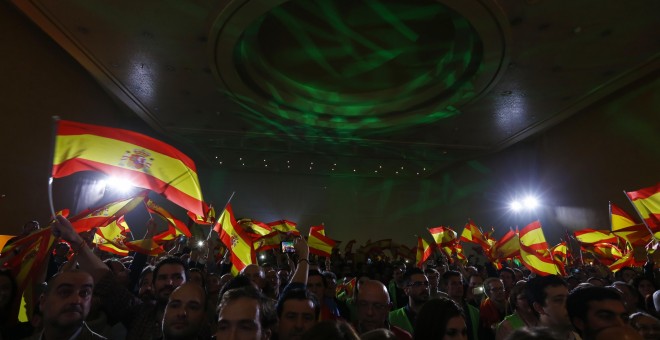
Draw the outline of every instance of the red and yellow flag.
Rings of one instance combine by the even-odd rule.
[[[270,233],[266,235],[259,237],[253,241],[255,252],[261,252],[273,249],[277,249],[280,245],[282,241],[281,232],[275,230]]]
[[[158,205],[150,199],[146,199],[146,205],[149,212],[158,216],[164,219],[168,224],[170,226],[176,229],[176,236],[180,235],[184,235],[187,237],[191,237],[191,233],[189,229],[184,222],[176,218],[170,213],[162,207]]]
[[[484,251],[487,251],[489,248],[488,242],[481,231],[474,223],[470,218],[465,226],[460,238],[460,240],[466,242],[479,244]]]
[[[520,248],[519,237],[518,232],[514,232],[511,228],[502,238],[495,243],[491,250],[491,258],[495,260],[503,260],[512,258],[520,254]]]
[[[416,257],[416,261],[417,267],[421,268],[424,262],[430,257],[432,253],[432,249],[427,241],[422,238],[423,237],[418,237]]]
[[[298,236],[300,235],[300,232],[296,229],[297,223],[286,220],[278,220],[280,221],[276,221],[268,223],[266,225],[274,230],[277,230],[281,232]]]
[[[553,260],[546,241],[539,220],[531,223],[520,231],[519,239],[520,243],[520,258],[522,263],[529,269],[538,275],[544,276],[553,274],[562,275]]]
[[[308,244],[310,253],[317,254],[315,255],[328,257],[332,255],[332,250],[337,242],[325,236],[324,226],[320,226],[312,226],[309,231]]]
[[[107,204],[98,208],[86,210],[75,216],[69,219],[75,230],[78,233],[89,231],[93,228],[99,228],[105,226],[131,211],[139,205],[140,205],[147,194],[147,191],[142,191],[136,196],[115,201]]]
[[[200,216],[190,211],[187,211],[187,214],[192,221],[197,224],[204,225],[214,225],[216,216],[215,209],[211,206],[210,206],[203,202],[203,208],[204,214]]]
[[[128,249],[125,244],[127,238],[126,235],[131,232],[129,227],[124,219],[124,216],[120,216],[118,219],[103,227],[97,229],[94,235],[93,241],[97,246],[101,250],[123,256],[128,255]]]
[[[626,246],[626,253],[619,259],[610,265],[609,264],[609,269],[614,273],[620,270],[621,268],[626,267],[633,267],[635,264],[634,252],[632,246],[628,243]]]
[[[617,237],[609,231],[605,230],[583,229],[584,230],[575,231],[574,233],[576,238],[580,243],[585,244],[610,243],[617,243],[618,241]]]
[[[450,228],[441,226],[428,229],[438,247],[451,246],[457,243],[458,241],[456,232]]]
[[[626,194],[648,227],[652,229],[654,233],[660,231],[660,183],[653,186],[634,191],[626,192]]]
[[[610,213],[611,229],[614,234],[629,242],[634,246],[641,246],[649,243],[652,235],[646,226],[642,223],[638,223],[627,213],[614,203],[610,203]]]
[[[131,251],[133,251],[150,256],[155,256],[160,254],[165,251],[163,247],[157,244],[154,240],[150,239],[143,239],[139,240],[136,240],[125,242],[126,247]]]
[[[180,206],[198,215],[204,215],[203,200],[194,162],[183,153],[171,146],[153,138],[132,131],[61,120],[57,122],[57,135],[54,153],[52,176],[56,178],[64,177],[80,171],[96,171],[128,180],[135,186],[151,190],[160,194]]]
[[[256,254],[253,245],[253,241],[247,234],[243,228],[239,226],[235,219],[231,205],[227,204],[217,224],[214,226],[214,230],[219,234],[222,242],[231,252],[232,272],[237,273],[250,264],[256,263]]]

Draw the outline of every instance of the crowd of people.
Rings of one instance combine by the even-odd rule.
[[[575,265],[567,268],[570,275],[564,277],[555,275],[540,276],[510,262],[499,270],[491,263],[461,263],[436,254],[420,268],[397,259],[375,258],[363,263],[337,253],[327,258],[311,256],[305,238],[294,238],[294,254],[278,254],[273,261],[247,265],[238,273],[233,273],[229,255],[217,260],[203,254],[192,244],[175,243],[168,253],[158,257],[137,253],[122,257],[112,256],[95,248],[89,239],[77,233],[66,218],[59,216],[51,226],[53,234],[60,240],[49,259],[45,282],[32,302],[34,309],[29,322],[15,323],[10,314],[11,306],[22,298],[17,294],[16,279],[6,267],[0,270],[0,339],[281,339],[471,339],[660,339],[660,291],[657,284],[658,277],[652,261],[639,268],[626,267],[614,273],[596,263]]]

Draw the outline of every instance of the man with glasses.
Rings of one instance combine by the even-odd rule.
[[[405,286],[404,282],[404,278],[406,270],[406,266],[404,262],[398,261],[393,261],[392,264],[393,270],[392,274],[393,276],[392,280],[388,283],[388,290],[391,300],[393,304],[396,309],[404,307],[407,303],[407,297],[404,291]]]
[[[479,339],[486,340],[491,339],[495,339],[495,327],[511,312],[508,306],[506,293],[502,280],[496,277],[489,277],[484,282],[484,291],[487,297],[481,304],[479,312],[480,321]]]
[[[389,324],[388,319],[388,315],[392,306],[387,289],[381,282],[374,280],[367,280],[362,283],[358,292],[356,303],[357,309],[357,321],[356,328],[361,335],[372,330],[386,328],[393,332],[396,336],[398,340],[405,340],[412,339],[411,334],[399,327]]]
[[[405,285],[404,291],[408,298],[408,304],[401,308],[395,310],[389,313],[389,319],[391,324],[401,328],[412,334],[416,316],[424,303],[428,301],[430,297],[429,288],[429,282],[423,271],[417,268],[411,268],[406,273],[403,280]]]

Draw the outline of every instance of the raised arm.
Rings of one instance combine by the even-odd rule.
[[[307,283],[309,266],[309,248],[306,241],[301,237],[294,239],[294,247],[298,256],[298,263],[290,281],[290,283],[300,283],[304,285],[308,284]]]
[[[58,215],[55,222],[52,225],[53,236],[60,237],[72,245],[72,249],[75,253],[75,259],[79,264],[81,269],[90,273],[94,279],[95,282],[99,282],[103,276],[110,272],[110,270],[107,265],[102,262],[101,259],[96,256],[88,246],[86,241],[76,232],[70,222],[65,217]]]

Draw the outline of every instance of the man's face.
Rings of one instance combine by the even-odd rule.
[[[263,271],[262,268],[256,265],[249,265],[243,270],[242,274],[249,278],[259,289],[263,289],[265,285],[265,276]]]
[[[405,272],[406,269],[404,265],[400,265],[393,268],[393,279],[396,281],[401,281]]]
[[[206,315],[204,305],[206,303],[202,289],[191,284],[184,284],[178,288],[171,294],[165,309],[162,327],[165,338],[175,339],[189,337],[193,336],[198,333],[205,319]]]
[[[93,279],[88,273],[82,272],[64,272],[59,274],[51,282],[47,292],[43,294],[40,300],[40,308],[42,312],[44,324],[63,329],[80,327],[90,310],[93,287]]]
[[[152,273],[150,273],[145,275],[140,279],[139,286],[138,296],[142,299],[152,299],[154,298],[153,289],[154,289],[153,282],[153,278]]]
[[[508,290],[513,287],[515,282],[514,281],[515,277],[510,272],[504,271],[502,272],[501,272],[499,276],[503,283],[504,287]]]
[[[566,307],[566,300],[568,296],[568,288],[562,285],[557,286],[549,286],[544,289],[545,293],[546,293],[545,306],[539,306],[536,302],[534,307],[541,315],[544,320],[542,320],[544,326],[553,327],[559,327],[563,329],[571,326],[571,324]]]
[[[622,278],[624,282],[629,283],[633,280],[632,279],[636,276],[636,274],[634,270],[627,269],[622,272]]]
[[[505,292],[503,283],[499,280],[495,280],[488,283],[488,287],[484,288],[488,290],[488,295],[490,299],[499,303],[505,303],[506,299],[506,294]]]
[[[279,320],[278,331],[279,339],[286,340],[300,339],[303,333],[312,327],[316,322],[314,307],[313,302],[309,300],[289,299],[284,302],[281,315]]]
[[[638,316],[635,320],[633,326],[645,339],[649,340],[656,339],[660,339],[660,320],[647,316]]]
[[[470,290],[471,290],[476,287],[483,285],[483,279],[480,277],[482,276],[474,275],[470,277],[469,286]]]
[[[456,300],[456,299],[460,300],[463,296],[464,290],[462,282],[461,277],[457,276],[452,276],[448,279],[447,284],[447,293],[449,297]]]
[[[172,291],[186,281],[185,272],[185,268],[179,264],[163,264],[160,268],[155,277],[155,281],[153,282],[156,298],[162,301],[167,301]]]
[[[437,289],[439,284],[439,273],[436,271],[430,271],[426,273],[426,274],[429,281],[430,287],[433,291],[433,289]]]
[[[324,286],[323,281],[323,277],[319,275],[312,275],[314,276],[309,276],[307,286],[308,290],[316,296],[319,302],[323,301],[325,287]]]
[[[257,300],[248,298],[239,298],[230,302],[221,309],[219,314],[216,335],[216,340],[253,340],[265,338],[267,336],[261,328],[260,319],[260,312]]]
[[[429,300],[430,294],[429,288],[429,284],[428,280],[425,275],[421,274],[413,274],[410,279],[410,281],[405,289],[406,294],[413,302],[417,304],[421,304]]]
[[[391,306],[387,292],[381,287],[367,284],[362,286],[358,293],[357,306],[357,314],[358,324],[360,327],[360,332],[366,332],[375,329],[385,327],[385,323],[388,317]]]
[[[573,320],[576,327],[582,331],[582,334],[589,336],[595,334],[602,329],[617,326],[624,326],[628,324],[628,314],[623,303],[617,300],[602,300],[600,301],[592,301],[588,302],[588,308],[586,316],[586,320],[582,320],[575,318]]]
[[[337,289],[336,279],[335,279],[331,277],[324,277],[325,283],[326,283],[326,287],[324,290],[324,295],[330,297],[335,297],[336,295],[336,287]]]

